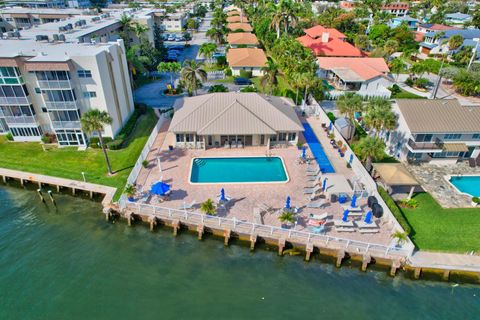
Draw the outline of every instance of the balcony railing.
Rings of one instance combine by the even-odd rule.
[[[45,101],[45,105],[48,110],[68,110],[66,109],[74,110],[78,109],[77,105],[75,101]]]
[[[37,124],[35,116],[6,116],[5,119],[6,123],[10,126],[21,125],[35,125]]]
[[[29,105],[30,103],[27,97],[0,97],[0,105]]]
[[[442,150],[442,145],[440,141],[438,139],[433,142],[416,142],[411,139],[409,139],[407,144],[411,149],[416,151],[427,150]]]
[[[80,121],[52,121],[52,125],[54,129],[79,129],[81,128],[81,124]]]
[[[42,89],[71,89],[71,84],[70,80],[38,80],[39,88]]]

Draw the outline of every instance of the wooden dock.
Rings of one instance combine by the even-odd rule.
[[[112,187],[74,180],[55,177],[32,173],[0,168],[0,175],[4,183],[11,179],[18,180],[22,186],[26,183],[32,183],[37,184],[40,189],[45,185],[49,185],[55,187],[58,193],[62,189],[70,189],[73,196],[79,191],[81,191],[89,193],[91,199],[96,194],[104,195],[102,202],[103,207],[107,207],[112,204],[113,198],[117,189]]]

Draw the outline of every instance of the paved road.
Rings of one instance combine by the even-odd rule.
[[[168,74],[164,74],[160,79],[151,83],[145,85],[139,88],[134,91],[134,98],[135,102],[144,103],[155,108],[166,108],[171,107],[179,96],[169,97],[162,94],[170,80],[170,76]],[[193,34],[192,40],[190,42],[190,47],[185,48],[179,58],[179,62],[181,63],[186,60],[191,60],[196,58],[200,45],[208,41],[204,32],[198,32]],[[200,29],[203,30],[209,30],[210,19],[205,19],[202,23]],[[173,80],[178,79],[178,75],[175,75]],[[171,44],[177,45],[181,43],[176,42]],[[167,42],[167,46],[171,43]]]

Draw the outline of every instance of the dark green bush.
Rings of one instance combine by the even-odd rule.
[[[89,139],[90,141],[89,147],[93,148],[95,148],[93,149],[102,147],[100,145],[99,138],[97,137],[92,137]],[[113,140],[112,138],[108,137],[103,137],[103,140],[105,144],[107,144]]]
[[[225,76],[232,76],[232,70],[229,68],[227,68],[223,71],[225,72]]]
[[[330,121],[335,122],[336,118],[332,112],[328,112],[327,115],[330,120]]]
[[[252,76],[252,72],[250,71],[244,70],[240,70],[240,73],[239,74],[241,78],[251,78]]]
[[[117,150],[121,149],[122,145],[124,141],[125,140],[120,139],[116,139],[106,144],[107,148],[110,150]]]
[[[411,227],[400,209],[395,202],[390,196],[383,188],[379,186],[378,191],[380,195],[383,199],[394,216],[399,223],[407,234],[408,235],[412,232]]]
[[[13,141],[13,136],[11,132],[8,132],[6,135],[6,139],[10,141]]]

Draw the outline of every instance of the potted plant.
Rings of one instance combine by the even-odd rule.
[[[215,215],[217,214],[216,209],[216,207],[212,199],[207,199],[206,201],[201,204],[200,209],[203,212],[207,215]]]
[[[392,238],[396,240],[397,244],[396,245],[397,248],[401,247],[408,239],[408,237],[407,233],[399,231],[397,231],[391,235]]]
[[[295,221],[295,218],[293,212],[289,211],[284,211],[278,218],[281,223],[282,221],[282,227],[289,227],[293,225]]]
[[[130,184],[129,184],[125,187],[124,192],[127,196],[128,200],[132,202],[135,201],[134,196],[136,192],[136,187],[134,185]]]
[[[339,140],[336,142],[339,147],[341,148],[343,144],[342,140]]]
[[[480,198],[478,197],[472,197],[472,201],[471,199],[472,203],[471,201],[473,207],[476,207],[480,202]]]
[[[148,160],[143,160],[142,162],[142,166],[145,168],[149,167],[148,166],[149,162]]]
[[[303,143],[299,141],[300,142],[296,142],[298,143],[296,144],[298,149],[300,149],[301,150],[304,144],[305,143]]]

